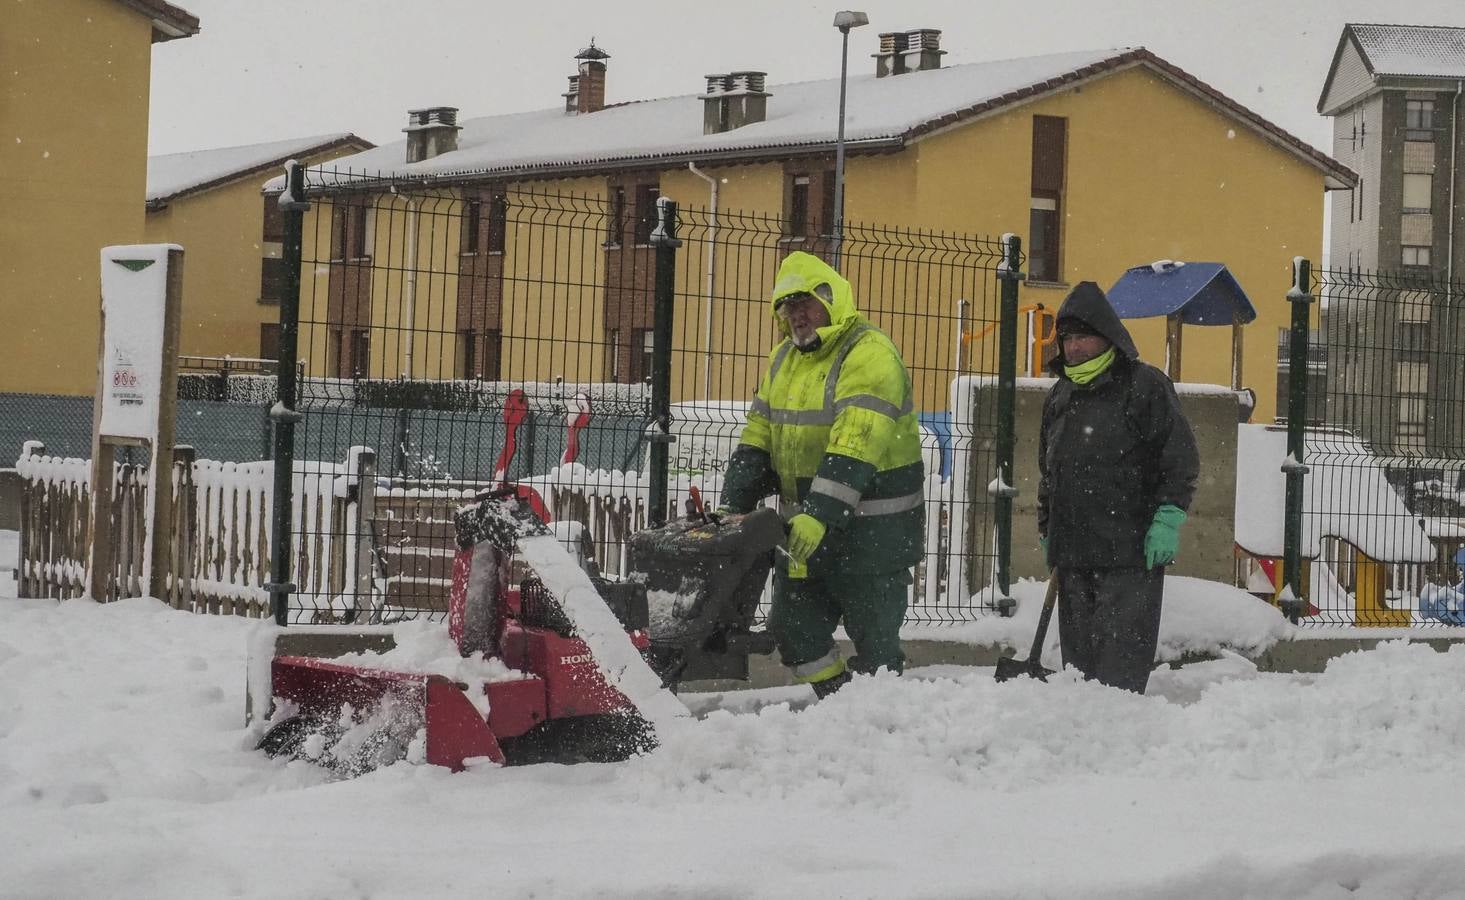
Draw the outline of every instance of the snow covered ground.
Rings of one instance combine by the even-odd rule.
[[[110,604],[5,599],[0,608],[0,896],[154,898],[623,897],[1465,897],[1465,816],[1451,784],[1465,740],[1465,649],[1444,654],[1402,643],[1340,658],[1321,676],[1260,675],[1238,656],[1155,673],[1150,696],[1128,695],[1061,676],[1049,683],[994,683],[990,669],[929,668],[897,677],[860,678],[828,701],[809,706],[807,688],[686,697],[700,717],[674,722],[658,751],[624,764],[475,769],[462,774],[403,763],[352,781],[334,782],[311,764],[274,762],[252,751],[242,720],[245,649],[252,621],[175,613],[152,599]]]

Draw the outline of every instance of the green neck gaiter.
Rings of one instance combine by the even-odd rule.
[[[1096,357],[1084,363],[1074,366],[1064,366],[1065,375],[1072,381],[1080,385],[1086,385],[1110,367],[1116,357],[1115,348],[1111,346],[1108,350]]]

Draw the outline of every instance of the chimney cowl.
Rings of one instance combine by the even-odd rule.
[[[946,52],[940,48],[941,29],[915,28],[901,31],[880,33],[880,51],[873,55],[876,61],[876,76],[883,77],[917,71],[940,69],[941,58]]]
[[[704,101],[704,135],[721,133],[766,120],[766,99],[772,95],[765,91],[766,72],[753,70],[740,70],[724,74],[706,75],[707,91],[698,97]]]
[[[610,54],[595,46],[593,37],[589,46],[580,50],[574,57],[578,62],[578,73],[570,78],[569,90],[564,94],[566,115],[591,114],[605,107],[606,60],[610,59]]]
[[[457,133],[462,130],[457,124],[458,107],[437,106],[409,110],[409,124],[403,130],[407,135],[406,162],[413,163],[432,158],[444,153],[458,149]]]

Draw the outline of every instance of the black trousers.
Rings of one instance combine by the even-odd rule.
[[[1059,568],[1056,576],[1059,580],[1058,610],[1063,664],[1078,669],[1086,677],[1114,687],[1144,693],[1153,666],[1157,647],[1165,570],[1163,566],[1150,569],[1124,568],[1096,569]]]

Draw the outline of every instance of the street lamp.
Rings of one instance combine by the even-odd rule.
[[[842,249],[844,218],[844,138],[848,47],[850,29],[869,24],[868,16],[864,12],[844,10],[836,13],[833,24],[842,33],[842,45],[836,161],[834,205],[834,241],[833,264],[837,270],[840,266]]]

